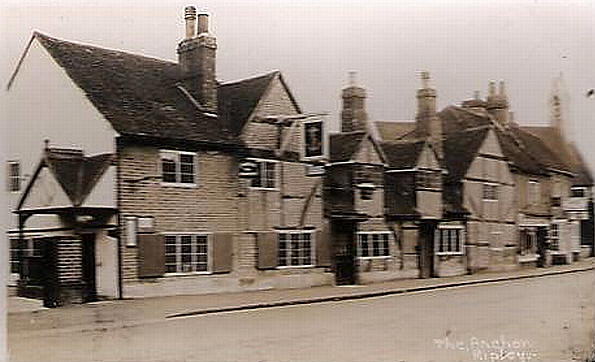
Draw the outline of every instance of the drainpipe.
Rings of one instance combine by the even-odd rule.
[[[116,207],[117,227],[117,231],[116,235],[117,239],[118,270],[118,299],[123,299],[122,274],[122,249],[121,251],[122,244],[121,240],[122,230],[122,226],[120,210],[121,206],[121,171],[120,138],[116,138],[116,185],[117,189],[116,196]]]

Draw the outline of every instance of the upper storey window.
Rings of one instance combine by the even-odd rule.
[[[169,184],[189,185],[188,186],[196,185],[196,168],[195,164],[196,160],[196,153],[177,151],[161,151],[160,153],[161,169],[162,183]]]
[[[20,191],[21,186],[20,165],[19,161],[9,161],[7,165],[7,187],[8,191],[12,192],[16,192]]]

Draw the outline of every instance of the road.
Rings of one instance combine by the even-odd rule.
[[[573,356],[582,361],[593,340],[595,297],[595,274],[590,271],[560,275],[359,300],[206,315],[165,320],[135,327],[84,332],[55,332],[8,335],[9,345],[13,361],[87,361],[341,361],[469,361],[480,360],[537,361],[572,361]]]

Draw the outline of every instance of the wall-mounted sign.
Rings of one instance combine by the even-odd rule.
[[[137,217],[126,217],[125,221],[126,229],[126,246],[131,247],[135,247],[137,244],[137,225],[138,220]]]
[[[240,163],[239,168],[239,177],[242,178],[253,178],[258,176],[259,174],[258,169],[258,165],[256,162],[250,161],[245,161]]]

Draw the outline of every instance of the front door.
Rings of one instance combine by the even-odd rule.
[[[95,253],[95,233],[81,234],[82,244],[82,276],[83,288],[82,292],[83,302],[88,302],[95,301],[97,296],[96,287],[96,276]]]
[[[355,233],[355,223],[351,221],[333,221],[331,226],[333,247],[335,258],[335,263],[336,285],[346,285],[355,284],[355,243],[354,239]]]
[[[537,264],[540,268],[545,266],[545,262],[547,245],[547,228],[545,227],[538,227],[537,232],[537,246],[538,260]]]
[[[420,222],[419,237],[419,274],[420,278],[430,278],[434,276],[434,236],[436,225],[434,222]]]

